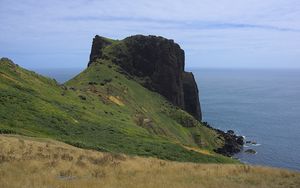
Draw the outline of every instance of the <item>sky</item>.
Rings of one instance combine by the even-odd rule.
[[[0,0],[0,57],[8,57],[18,64],[28,69],[47,68],[83,68],[87,65],[93,37],[97,34],[101,36],[117,39],[122,39],[128,36],[137,34],[152,35],[157,35],[173,39],[185,50],[186,58],[186,67],[192,68],[300,68],[300,0],[294,0],[166,0],[63,0],[42,1],[38,0]]]

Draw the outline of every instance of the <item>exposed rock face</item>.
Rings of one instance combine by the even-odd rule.
[[[107,46],[111,45],[112,43],[105,38],[103,37],[101,37],[99,36],[97,34],[93,40],[92,48],[91,51],[90,56],[90,60],[88,65],[89,67],[90,63],[94,61],[95,59],[100,58],[101,58],[103,53],[102,52],[103,49]]]
[[[180,48],[178,44],[175,44],[172,40],[168,40],[161,37],[149,36],[145,36],[139,35],[126,38],[124,41],[127,47],[129,57],[126,63],[121,62],[120,65],[127,71],[137,76],[145,77],[149,77],[151,81],[145,84],[146,87],[152,90],[156,91],[165,97],[175,105],[184,108],[184,96],[182,86],[182,75],[184,67],[184,51]]]
[[[243,137],[241,136],[236,135],[233,130],[229,130],[225,133],[224,131],[211,127],[207,122],[203,122],[204,125],[211,129],[216,131],[219,135],[221,137],[223,137],[224,141],[224,145],[220,148],[216,149],[215,152],[219,153],[226,156],[230,157],[237,153],[241,152],[243,148],[244,142],[245,142]]]
[[[15,66],[16,64],[10,59],[5,57],[1,57],[3,58],[0,58],[0,63],[6,63],[12,65],[10,66]]]
[[[131,75],[143,78],[144,82],[142,84],[149,89],[158,92],[175,105],[185,110],[195,117],[196,119],[201,121],[201,112],[198,94],[198,89],[194,77],[192,73],[187,73],[184,71],[185,59],[184,51],[173,40],[169,40],[162,37],[150,36],[136,35],[117,42],[110,51],[110,54],[103,54],[102,52],[103,48],[112,44],[107,39],[97,36],[94,39],[90,59],[90,65],[96,58],[110,59]]]
[[[183,83],[184,99],[185,105],[184,109],[188,112],[195,117],[198,117],[198,121],[202,119],[201,107],[200,109],[199,95],[197,85],[193,74],[189,72],[184,72],[183,75]]]

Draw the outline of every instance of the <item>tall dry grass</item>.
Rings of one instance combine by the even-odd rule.
[[[27,187],[34,188],[51,187],[68,188],[118,187],[131,188],[139,187],[148,188],[163,188],[167,187],[176,188],[198,188],[205,187],[212,188],[216,187],[225,188],[260,187],[282,187],[286,188],[291,187],[300,187],[300,174],[295,172],[271,168],[261,167],[257,167],[246,165],[228,165],[183,163],[166,161],[150,158],[132,157],[119,154],[111,154],[79,149],[57,141],[16,136],[0,135],[0,188],[6,188]]]

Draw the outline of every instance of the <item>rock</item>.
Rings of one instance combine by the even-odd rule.
[[[78,90],[74,87],[70,87],[69,89],[74,91]]]
[[[89,85],[97,85],[97,83],[95,82],[88,82]]]
[[[258,143],[255,141],[246,141],[246,144],[250,144],[255,145]]]
[[[4,57],[3,56],[0,60],[0,64],[4,64],[13,69],[17,68],[18,66],[18,65],[14,63],[11,59]]]
[[[236,142],[240,145],[244,145],[244,138],[241,136],[239,136],[236,141],[238,141]]]
[[[79,98],[82,100],[86,100],[86,97],[82,95],[79,95]]]
[[[188,116],[184,116],[186,117],[179,118],[175,120],[184,127],[193,127],[197,126],[197,123],[199,123],[195,120],[196,119]]]
[[[244,151],[246,152],[244,153],[252,154],[256,154],[257,152],[253,149],[248,149]]]
[[[0,60],[0,64],[2,62],[7,62],[11,64],[14,64],[12,60],[8,58],[4,57],[3,56]]]
[[[199,95],[197,85],[193,74],[192,73],[184,72],[183,75],[183,83],[184,101],[184,109],[196,118],[196,119],[201,121],[202,117],[201,109],[200,106]]]
[[[104,48],[112,44],[109,40],[103,37],[95,36],[90,56],[90,61],[88,65],[89,66],[97,59],[109,59],[114,63],[119,65],[123,69],[118,72],[122,72],[130,78],[135,77],[139,77],[145,81],[140,83],[148,89],[157,92],[163,96],[173,104],[185,110],[195,117],[200,122],[202,118],[197,86],[193,74],[184,71],[185,59],[184,51],[173,40],[169,40],[162,37],[154,36],[135,35],[118,42],[111,47],[109,55],[103,53]]]
[[[242,136],[238,136],[231,132],[234,132],[232,131],[227,131],[226,133],[221,130],[212,128],[209,124],[208,127],[216,131],[220,136],[224,138],[224,142],[225,142],[224,146],[215,150],[216,152],[226,156],[228,156],[230,157],[237,153],[239,153],[243,148],[244,143],[244,139]]]
[[[179,45],[170,40],[165,39],[161,37],[136,35],[123,40],[126,45],[128,50],[126,61],[122,61],[121,66],[129,73],[136,76],[143,77],[148,77],[151,79],[143,85],[151,90],[155,91],[159,93],[165,97],[171,102],[175,105],[184,108],[184,101],[182,81],[182,74],[184,70],[184,52],[179,46]]]
[[[94,37],[92,47],[90,55],[90,60],[88,64],[88,66],[95,60],[98,58],[102,58],[102,50],[107,46],[112,44],[109,40],[103,37],[101,37],[97,35],[96,34],[95,39]]]
[[[230,134],[234,134],[234,131],[232,130],[228,130],[227,133]]]

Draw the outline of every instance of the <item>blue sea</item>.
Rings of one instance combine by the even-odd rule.
[[[200,98],[204,121],[208,122],[215,127],[226,131],[230,128],[240,135],[245,136],[246,140],[258,142],[258,144],[245,146],[244,150],[251,148],[258,152],[255,155],[242,152],[236,155],[241,161],[246,163],[292,169],[300,171],[300,70],[237,70],[239,69],[229,70],[202,69],[193,71],[200,91]]]
[[[204,120],[214,127],[226,131],[230,129],[234,130],[236,134],[245,136],[245,139],[257,143],[245,145],[244,150],[252,148],[258,153],[254,154],[248,154],[243,151],[235,156],[243,162],[252,164],[286,168],[300,171],[300,70],[272,70],[220,69],[191,69],[195,76],[200,93],[200,98],[203,116]],[[42,74],[53,78],[62,83],[82,71],[78,69],[42,69],[36,71]]]

